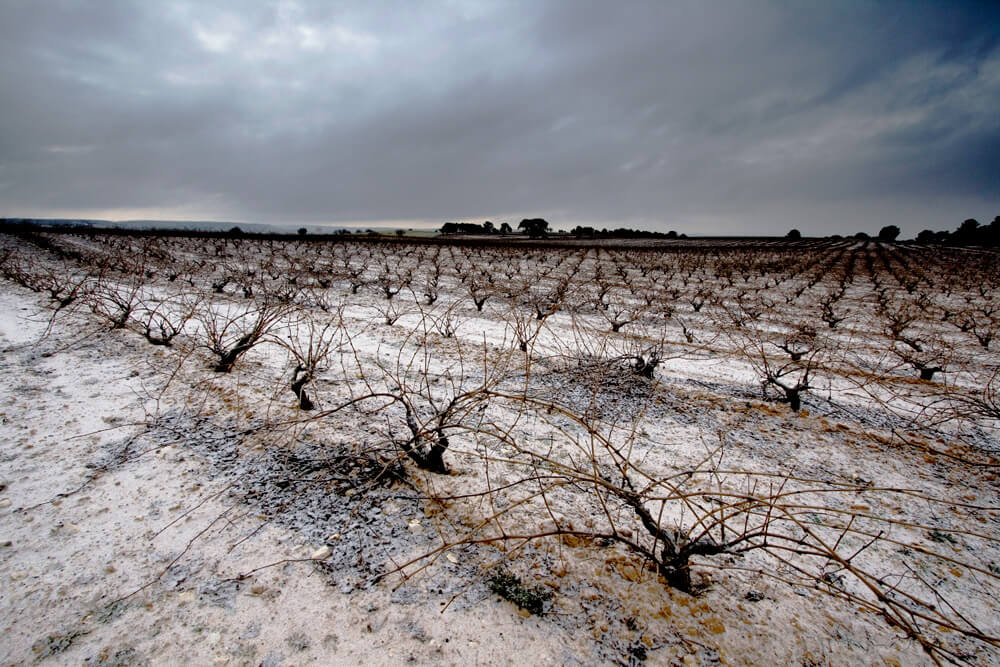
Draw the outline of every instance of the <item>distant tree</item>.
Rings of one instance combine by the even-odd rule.
[[[963,234],[972,234],[980,227],[980,223],[975,219],[965,219],[956,232]]]
[[[867,233],[863,232],[858,232],[852,236],[852,238],[860,240],[866,240],[871,238]]]
[[[975,219],[970,218],[963,221],[956,231],[950,234],[949,242],[959,245],[973,245],[977,243],[980,230],[980,223]]]
[[[802,237],[801,233],[798,229],[792,228],[786,235],[786,239],[793,240],[800,240]]]
[[[503,222],[500,227],[500,233],[504,235],[512,233],[513,231],[509,223]]]
[[[881,228],[878,234],[878,240],[885,242],[894,242],[899,235],[901,230],[897,225],[888,225]]]
[[[1000,246],[1000,216],[996,216],[990,224],[986,225],[981,225],[974,219],[969,219],[963,222],[957,231],[952,235],[952,239],[955,243],[971,245],[978,245],[990,247]]]
[[[924,244],[933,243],[937,240],[935,232],[929,229],[925,229],[920,232],[916,238],[916,242]]]
[[[670,239],[674,239],[678,238],[678,234],[675,230],[671,230],[666,233],[666,238]]]
[[[240,236],[244,233],[242,229],[238,226],[233,226],[228,232],[229,235],[234,236]]]
[[[484,231],[488,234],[492,234],[496,231],[494,226],[491,221],[487,220],[482,224]]]
[[[397,229],[396,231],[395,229],[395,235],[398,237],[402,237],[406,234],[405,230],[401,229]]]
[[[1000,216],[996,216],[990,225],[982,228],[982,232],[984,237],[984,244],[994,247],[1000,246]]]
[[[302,227],[297,230],[297,233],[301,236],[305,236],[308,232],[307,228],[303,227]]]
[[[519,224],[518,229],[522,230],[532,238],[537,238],[544,237],[547,232],[549,224],[546,220],[539,218],[532,219],[523,219]]]

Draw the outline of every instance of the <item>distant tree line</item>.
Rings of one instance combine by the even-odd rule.
[[[509,234],[513,231],[509,223],[503,222],[498,229],[491,221],[486,221],[481,224],[475,223],[453,222],[445,222],[439,230],[440,234]]]
[[[940,231],[936,232],[926,229],[920,232],[915,239],[915,243],[926,244],[936,244],[958,246],[1000,247],[1000,216],[996,216],[990,225],[982,225],[975,219],[967,219],[954,231]],[[895,225],[888,225],[881,228],[875,237],[878,241],[891,243],[896,241],[902,231]],[[864,232],[859,232],[849,237],[860,240],[866,240],[874,237]],[[797,229],[792,229],[785,237],[789,239],[800,239],[801,235]],[[845,238],[838,234],[834,234],[828,238],[838,239]]]
[[[1000,216],[996,216],[990,224],[983,225],[973,218],[965,219],[954,232],[923,230],[915,238],[915,243],[964,246],[1000,247]],[[177,230],[166,228],[159,229],[99,228],[100,233],[113,234],[135,234],[147,236],[238,237],[279,238],[289,235],[276,232],[251,232],[235,226],[227,230]],[[661,232],[625,228],[603,229],[579,225],[571,230],[570,234],[578,239],[686,239],[686,235],[675,231]],[[7,232],[36,231],[58,231],[88,229],[98,230],[91,222],[72,220],[39,220],[27,218],[0,218],[0,224]],[[491,220],[483,223],[445,222],[439,230],[442,235],[506,235],[515,233],[510,224],[504,221],[498,228]],[[534,239],[548,237],[550,224],[542,218],[525,218],[518,225],[518,230]],[[902,231],[895,225],[886,225],[880,229],[875,237],[882,242],[895,242]],[[309,237],[315,240],[351,236],[352,231],[342,229]],[[378,233],[372,229],[357,229],[352,234],[378,238]],[[791,229],[784,237],[790,240],[801,240],[803,234],[797,229]],[[849,237],[861,240],[874,238],[865,232],[859,232]],[[304,237],[309,233],[306,227],[296,230],[298,237]],[[839,239],[845,237],[835,234],[828,238]],[[397,230],[397,236],[403,236],[402,230]]]
[[[1000,247],[1000,216],[996,216],[990,225],[982,225],[975,219],[966,219],[954,232],[942,231],[935,232],[926,228],[918,234],[915,241],[921,244],[937,244],[959,246],[971,246]],[[888,225],[881,228],[876,238],[883,242],[894,242],[900,234],[900,228],[895,225]],[[862,232],[854,235],[854,238],[863,239],[872,238],[868,235]]]
[[[604,228],[599,230],[589,226],[576,226],[569,233],[579,239],[622,239],[629,238],[652,239],[671,239],[686,238],[685,234],[679,234],[675,231],[661,232],[623,228],[610,229]],[[439,230],[442,235],[466,234],[471,235],[490,235],[497,234],[504,235],[513,233],[511,226],[505,222],[498,229],[490,220],[483,223],[445,222]],[[549,223],[543,218],[527,218],[521,220],[517,227],[518,231],[527,235],[531,238],[546,238],[550,232]]]
[[[488,220],[483,223],[447,222],[443,224],[439,231],[443,235],[459,234],[482,235],[491,235],[496,234],[505,235],[513,233],[513,229],[509,223],[503,221],[498,228],[493,222]],[[525,219],[520,223],[519,228],[525,230],[526,233],[532,233],[526,228],[530,222],[533,226],[536,222],[541,223],[540,230],[547,230],[548,223],[541,219]]]
[[[606,229],[597,230],[592,227],[576,226],[570,233],[579,238],[647,238],[668,239],[687,238],[684,234],[679,234],[675,231],[661,232],[642,230],[637,230],[626,228],[618,228],[610,230]]]
[[[1000,247],[1000,216],[996,216],[990,225],[982,225],[975,219],[966,219],[954,232],[923,230],[917,236],[915,242],[925,244],[938,244],[963,246],[970,245],[992,247]]]

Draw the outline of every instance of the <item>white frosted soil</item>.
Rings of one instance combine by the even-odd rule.
[[[96,472],[91,466],[123,447],[145,419],[142,385],[149,372],[141,341],[124,332],[88,332],[83,341],[72,342],[82,331],[57,325],[44,339],[46,316],[35,297],[7,284],[0,294],[0,343],[3,384],[0,388],[0,484],[0,581],[0,662],[20,665],[38,660],[70,664],[401,664],[411,662],[453,664],[517,664],[527,655],[535,665],[589,659],[590,647],[566,630],[536,617],[523,618],[512,605],[482,596],[469,610],[442,612],[438,596],[422,594],[426,580],[409,585],[422,592],[403,602],[394,600],[392,582],[363,591],[339,592],[335,576],[319,576],[309,561],[268,567],[244,580],[234,581],[241,573],[279,561],[309,559],[317,548],[292,532],[261,523],[252,513],[227,501],[224,482],[214,479],[213,470],[181,445],[132,450],[111,470]]]
[[[609,328],[603,318],[561,310],[535,323],[527,362],[517,367],[517,336],[509,305],[496,295],[480,311],[462,297],[460,284],[443,280],[435,317],[453,307],[459,328],[445,335],[431,326],[416,292],[395,297],[403,314],[391,325],[381,321],[386,305],[373,289],[332,288],[349,341],[307,386],[318,410],[300,411],[288,386],[293,363],[284,344],[270,338],[242,356],[231,373],[214,373],[212,356],[198,344],[204,325],[190,320],[172,347],[150,345],[133,327],[117,329],[83,308],[55,317],[46,295],[0,280],[0,664],[163,664],[274,665],[407,664],[934,665],[917,640],[856,599],[871,599],[869,590],[837,563],[789,553],[784,563],[759,550],[693,558],[693,595],[675,589],[625,546],[597,538],[610,522],[625,534],[642,533],[642,522],[625,510],[603,510],[583,483],[556,487],[541,500],[524,498],[519,442],[550,452],[534,469],[540,477],[593,446],[593,433],[549,410],[517,411],[507,397],[476,408],[477,429],[455,433],[445,454],[448,475],[424,472],[400,455],[389,465],[384,445],[407,428],[388,411],[339,408],[377,375],[415,382],[427,375],[430,395],[487,381],[494,361],[512,364],[496,395],[526,388],[612,426],[600,434],[629,443],[628,459],[711,502],[752,482],[802,488],[803,521],[836,535],[845,516],[855,531],[832,547],[901,595],[928,585],[990,638],[1000,635],[996,579],[1000,566],[996,424],[947,422],[919,430],[899,416],[928,400],[925,385],[889,390],[837,378],[816,382],[798,414],[763,393],[753,357],[740,356],[702,312],[682,311],[700,343],[684,345],[679,328],[653,378],[589,383],[566,359],[617,345],[594,333]],[[947,630],[929,634],[964,665],[1000,665],[996,647]],[[545,592],[544,614],[534,614],[491,591],[489,582],[501,566],[518,575],[526,588]],[[524,542],[476,542],[489,528],[511,535],[569,528],[581,533]],[[982,466],[953,461],[952,431],[982,447]],[[657,516],[662,526],[689,525],[691,508],[675,502]],[[852,360],[880,357],[879,344],[849,345]],[[934,549],[934,558],[912,561],[914,545]],[[980,353],[969,353],[983,368],[994,362],[995,352]],[[483,438],[496,423],[510,426],[504,437]],[[870,544],[863,535],[869,523],[881,532]],[[482,492],[511,482],[514,490]],[[164,296],[180,288],[158,284]]]

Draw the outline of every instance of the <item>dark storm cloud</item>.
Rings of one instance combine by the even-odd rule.
[[[1000,62],[994,28],[1000,15],[986,4],[717,2],[406,3],[252,2],[0,1],[0,82],[4,109],[0,135],[0,214],[215,218],[277,222],[428,220],[545,215],[557,224],[633,225],[693,232],[782,231],[793,225],[812,233],[856,231],[893,221],[909,233],[1000,213]]]

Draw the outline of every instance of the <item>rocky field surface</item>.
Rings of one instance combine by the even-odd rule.
[[[848,242],[612,248],[501,247],[32,234],[0,237],[0,621],[3,664],[602,664],[1000,664],[1000,545],[998,389],[996,256]]]

